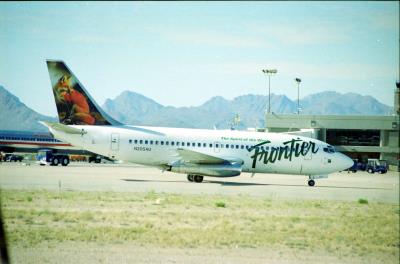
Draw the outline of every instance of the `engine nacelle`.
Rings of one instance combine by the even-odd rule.
[[[241,174],[242,168],[241,164],[234,162],[233,163],[221,164],[202,164],[180,163],[174,164],[170,166],[169,171],[178,173],[191,174],[206,176],[223,177],[230,177],[237,176]]]

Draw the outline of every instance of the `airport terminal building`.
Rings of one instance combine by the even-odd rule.
[[[390,170],[398,170],[400,157],[399,134],[400,121],[399,116],[399,88],[396,89],[395,96],[395,115],[389,116],[374,116],[354,115],[350,116],[338,115],[311,115],[266,113],[266,130],[270,132],[283,132],[294,131],[302,129],[311,129],[315,138],[326,142],[334,146],[339,151],[344,153],[350,157],[365,162],[367,159],[372,158],[387,160]]]

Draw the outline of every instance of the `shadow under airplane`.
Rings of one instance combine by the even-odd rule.
[[[205,180],[201,183],[204,184],[218,184],[222,186],[271,186],[294,187],[306,187],[311,188],[306,185],[298,184],[275,184],[253,183],[237,182],[221,181],[209,180]],[[350,189],[371,190],[390,190],[392,189],[384,188],[369,187],[347,186],[322,186],[318,185],[313,188],[318,188],[341,189]],[[191,182],[185,181],[180,181],[158,180],[152,180],[130,179],[121,179],[122,181],[133,182],[150,182],[177,183],[181,183],[196,184]]]

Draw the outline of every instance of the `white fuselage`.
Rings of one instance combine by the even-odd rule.
[[[55,138],[68,142],[74,145],[98,154],[127,162],[160,167],[171,164],[180,160],[178,149],[189,150],[229,160],[243,160],[242,171],[254,173],[274,173],[308,175],[318,175],[325,174],[346,169],[352,165],[352,160],[340,153],[326,151],[328,144],[312,138],[276,133],[261,133],[240,131],[173,128],[133,126],[90,126],[70,125],[81,130],[83,134],[69,134],[58,130],[50,129]]]

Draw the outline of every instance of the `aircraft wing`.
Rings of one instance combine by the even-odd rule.
[[[188,163],[201,164],[225,164],[233,162],[243,163],[243,161],[242,160],[227,158],[216,157],[216,156],[205,154],[198,152],[190,150],[178,148],[177,151],[182,160]]]

